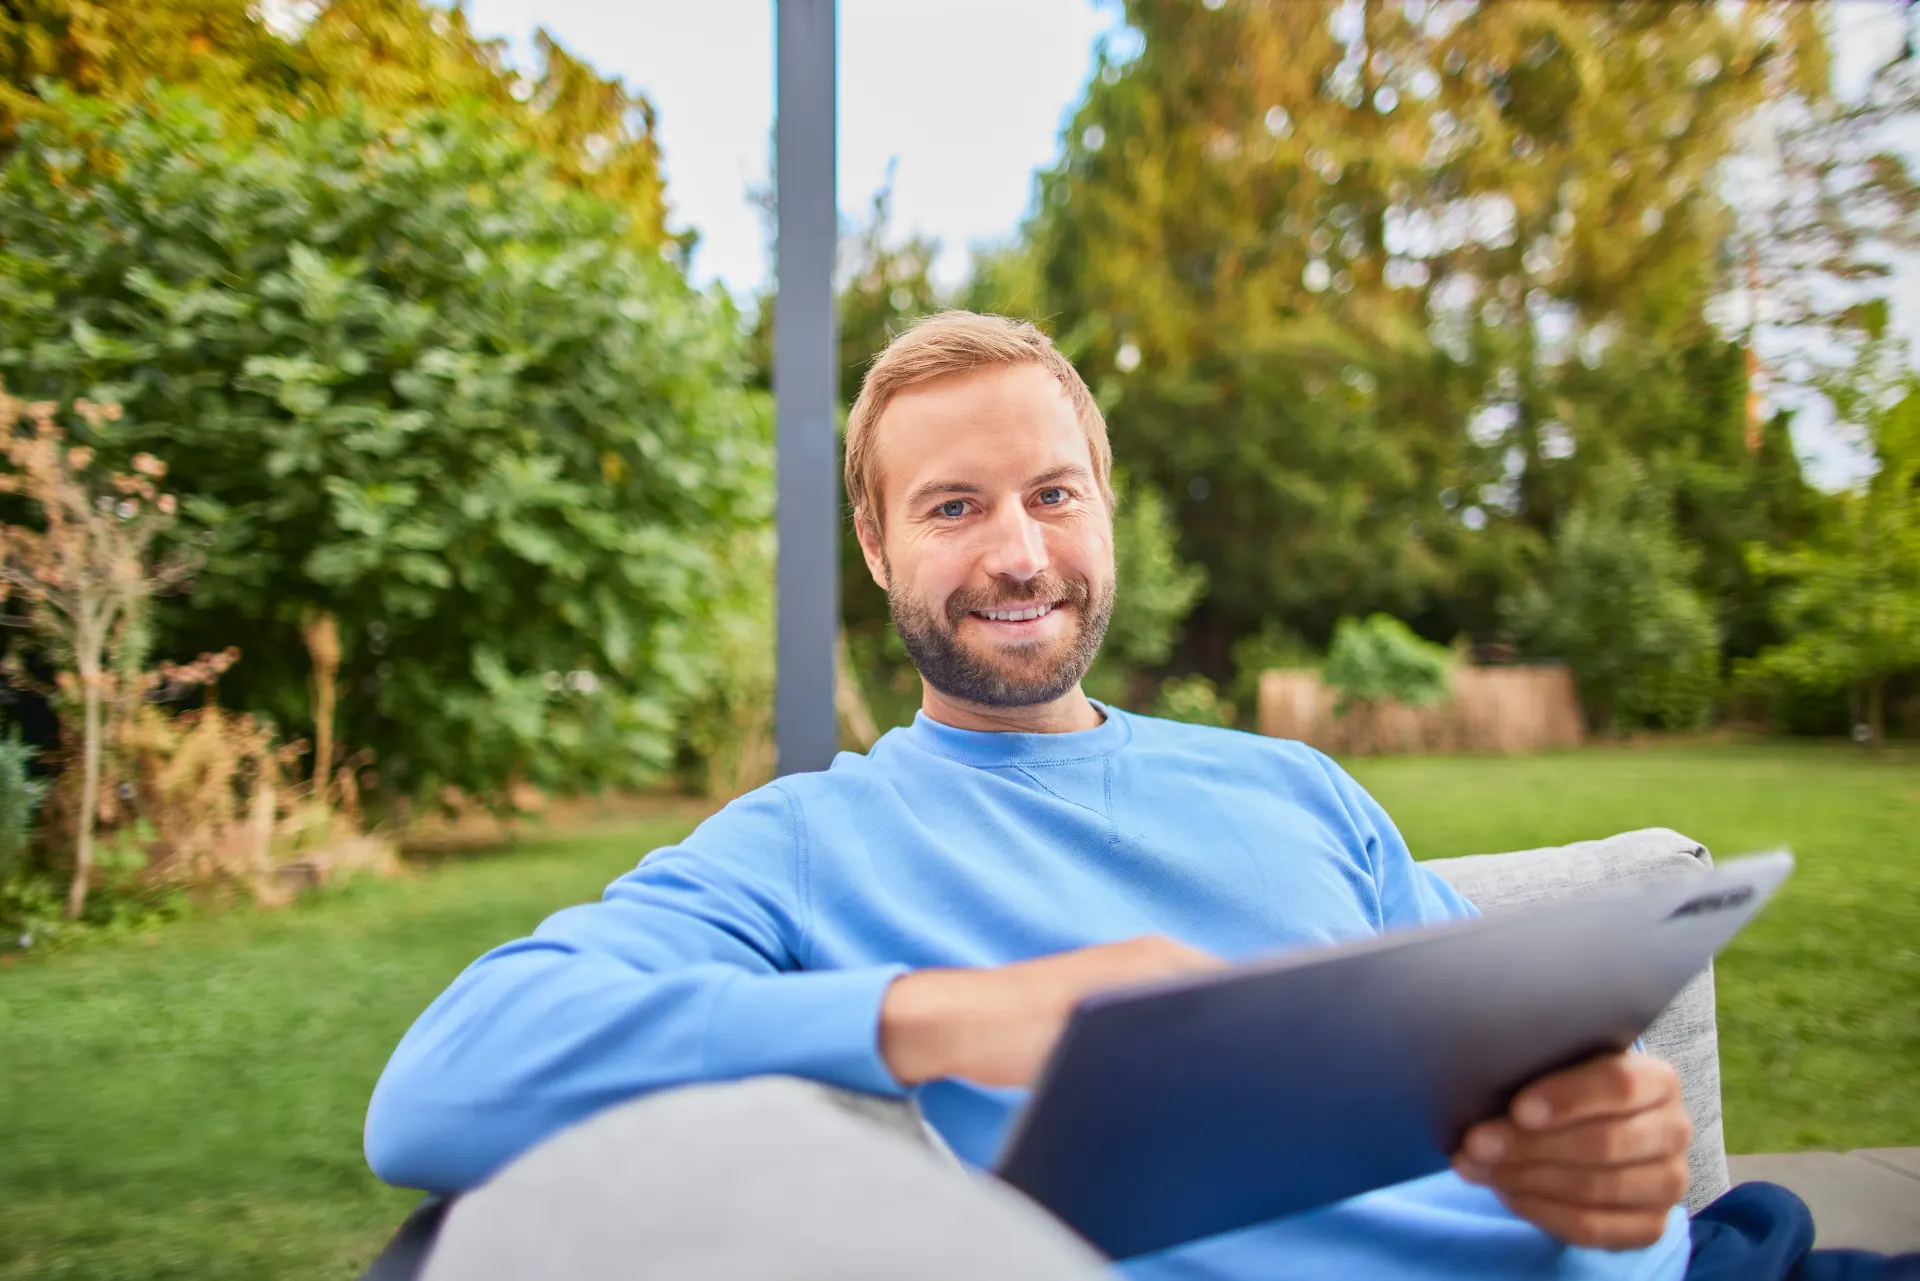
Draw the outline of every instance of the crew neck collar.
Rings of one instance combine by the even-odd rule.
[[[1033,764],[1058,764],[1105,755],[1115,751],[1130,739],[1131,729],[1123,712],[1091,699],[1091,704],[1105,716],[1101,724],[1086,730],[1054,733],[1000,732],[966,730],[944,724],[919,711],[907,731],[908,740],[924,750],[971,765],[987,767]]]

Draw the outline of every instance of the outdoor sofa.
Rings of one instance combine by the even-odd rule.
[[[1094,1254],[1044,1212],[1003,1185],[963,1170],[907,1105],[785,1078],[664,1091],[608,1110],[525,1154],[487,1184],[452,1203],[425,1201],[368,1271],[363,1281],[608,1281],[629,1276],[691,1281],[879,1281],[1013,1276],[1062,1281],[1106,1276]],[[1699,874],[1711,864],[1703,845],[1668,829],[1645,829],[1602,840],[1517,852],[1427,862],[1483,911],[1584,894],[1608,887]],[[1644,1047],[1676,1067],[1693,1127],[1688,1204],[1695,1211],[1729,1188],[1729,1171],[1723,1136],[1712,968],[1695,977],[1643,1036]]]

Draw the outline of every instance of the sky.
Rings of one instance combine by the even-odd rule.
[[[860,218],[894,162],[893,217],[899,231],[925,231],[943,244],[935,278],[950,286],[965,276],[971,244],[1010,236],[1028,206],[1033,171],[1053,160],[1064,113],[1077,101],[1090,73],[1095,39],[1117,23],[1118,8],[1081,0],[841,0],[837,198],[844,214]],[[756,0],[467,0],[468,19],[480,35],[507,37],[528,67],[531,31],[544,25],[566,48],[645,92],[657,110],[672,225],[700,231],[692,269],[699,283],[718,280],[742,295],[767,282],[766,232],[748,193],[767,184],[773,105],[772,2]]]
[[[950,286],[965,278],[971,245],[1010,238],[1029,207],[1034,171],[1053,162],[1064,123],[1091,75],[1096,41],[1124,32],[1117,0],[841,0],[837,189],[842,216],[861,220],[892,165],[894,232],[921,232],[941,243],[935,281]],[[569,50],[644,92],[656,108],[672,227],[697,229],[700,239],[691,267],[697,283],[720,282],[742,298],[769,283],[768,235],[751,193],[767,186],[773,107],[772,0],[465,0],[475,31],[508,39],[519,63],[532,67],[531,34],[543,25]],[[1901,44],[1898,0],[1844,0],[1835,10],[1835,84],[1844,94]],[[1862,456],[1823,420],[1823,405],[1806,405],[1795,435],[1819,483],[1841,485],[1858,476]],[[1920,262],[1907,263],[1897,283],[1896,323],[1920,350]]]

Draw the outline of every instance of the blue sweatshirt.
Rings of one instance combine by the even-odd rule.
[[[1057,735],[965,732],[924,718],[884,736],[866,756],[841,754],[827,772],[787,777],[742,797],[611,885],[600,903],[566,909],[476,962],[425,1012],[398,1047],[375,1091],[366,1123],[366,1155],[383,1180],[447,1193],[471,1187],[544,1138],[608,1106],[659,1087],[785,1072],[874,1093],[901,1094],[877,1050],[878,1009],[887,984],[912,967],[996,965],[1159,932],[1231,960],[1467,916],[1474,909],[1439,878],[1416,865],[1382,809],[1331,760],[1300,744],[1106,710],[1099,728]],[[1288,1277],[1676,1279],[1688,1260],[1686,1214],[1677,1207],[1664,1240],[1647,1251],[1609,1253],[1565,1246],[1508,1213],[1492,1195],[1446,1172],[1305,1214],[1131,1260],[1119,1269],[1135,1281],[1265,1281]],[[990,1167],[1023,1094],[940,1080],[916,1091],[923,1112],[964,1160]]]

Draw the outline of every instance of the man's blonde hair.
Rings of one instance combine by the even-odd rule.
[[[877,531],[881,529],[875,429],[887,405],[902,391],[933,380],[1002,366],[1038,364],[1052,374],[1066,393],[1087,440],[1098,488],[1112,510],[1111,455],[1104,418],[1082,378],[1046,335],[1030,322],[960,310],[948,310],[929,316],[895,337],[871,364],[848,418],[845,442],[845,490],[856,520]]]

